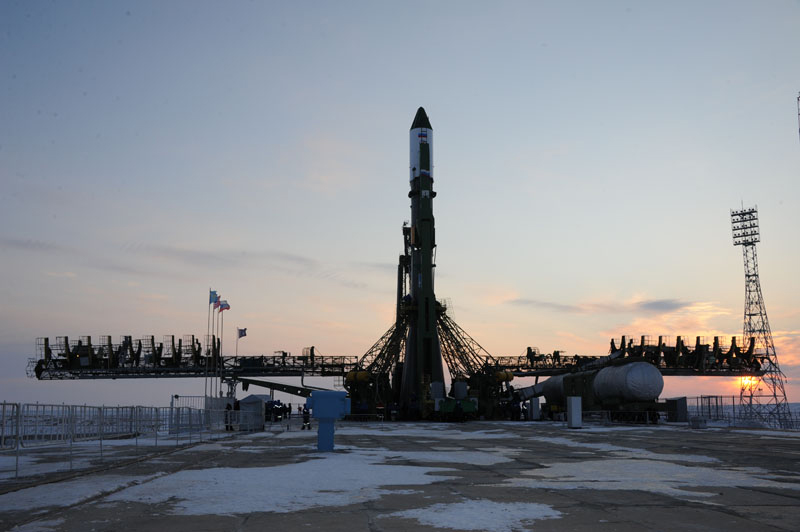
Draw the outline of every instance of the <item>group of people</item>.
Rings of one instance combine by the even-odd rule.
[[[291,403],[283,404],[276,402],[268,406],[265,412],[265,420],[268,421],[278,422],[284,420],[290,421],[293,409]],[[297,415],[303,418],[303,424],[301,430],[311,429],[310,420],[310,411],[303,405],[297,405]]]
[[[292,407],[291,403],[283,405],[278,402],[266,404],[265,415],[265,421],[279,422],[283,420],[290,420],[292,413]],[[240,409],[239,401],[234,401],[233,407],[229,402],[225,408],[225,425],[226,431],[230,431],[234,430],[234,423],[238,421],[238,412]],[[297,415],[302,417],[303,423],[301,430],[311,430],[309,409],[303,405],[298,405],[297,410]]]
[[[270,405],[269,403],[265,412],[265,421],[269,421],[278,422],[284,419],[290,419],[292,410],[291,404],[282,404],[275,402]]]

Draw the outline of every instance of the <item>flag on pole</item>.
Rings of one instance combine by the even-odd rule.
[[[247,328],[237,328],[238,334],[238,338],[245,337],[246,335]]]
[[[213,303],[213,307],[214,309],[218,309],[219,308],[221,303],[220,297],[221,296],[217,294]]]
[[[217,292],[212,290],[212,291],[209,292],[209,304],[211,304],[215,303],[218,299],[218,297]]]
[[[230,305],[228,304],[226,300],[223,300],[219,302],[219,312],[221,312],[225,310],[229,310],[230,309]]]

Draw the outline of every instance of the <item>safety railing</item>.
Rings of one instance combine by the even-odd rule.
[[[15,403],[5,403],[0,403],[0,451],[10,449],[14,449],[18,446],[19,432],[19,411],[20,405]]]
[[[135,458],[167,446],[183,446],[205,440],[223,438],[241,431],[264,430],[264,416],[260,412],[182,407],[102,406],[0,403],[0,481],[13,477],[96,466],[100,462]]]
[[[747,409],[742,407],[737,396],[700,396],[687,398],[687,406],[689,418],[701,419],[718,425],[747,428],[765,428],[795,430],[800,430],[800,410],[791,407],[798,404],[788,404],[788,415],[780,418],[767,416],[768,409],[763,409],[762,413],[755,416]]]

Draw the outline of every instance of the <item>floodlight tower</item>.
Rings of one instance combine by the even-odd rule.
[[[743,341],[751,337],[755,338],[755,354],[762,364],[763,376],[742,379],[740,393],[740,418],[782,428],[792,428],[792,420],[787,401],[784,385],[785,376],[780,370],[760,285],[756,249],[756,243],[760,241],[757,207],[743,208],[739,210],[731,210],[733,241],[734,246],[742,246],[745,277],[745,299],[743,333]]]

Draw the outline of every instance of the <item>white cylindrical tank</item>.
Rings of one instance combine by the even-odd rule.
[[[596,398],[600,400],[618,399],[630,401],[652,401],[658,398],[663,389],[663,378],[659,370],[650,363],[639,361],[623,365],[607,367],[599,371],[595,377],[593,385],[593,390]]]
[[[553,404],[561,404],[564,400],[563,382],[565,375],[563,374],[549,377],[549,378],[538,385],[541,391],[540,395],[544,395],[548,403]]]

